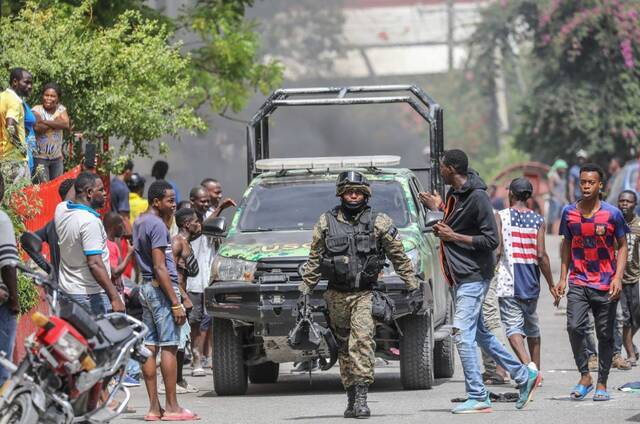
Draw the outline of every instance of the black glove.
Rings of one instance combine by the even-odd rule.
[[[410,291],[407,296],[408,303],[411,310],[415,313],[419,312],[423,307],[424,303],[424,299],[423,292],[421,288],[417,288]]]

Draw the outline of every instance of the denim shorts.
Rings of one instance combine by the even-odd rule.
[[[537,313],[537,303],[538,299],[525,300],[511,297],[504,297],[499,299],[500,310],[501,316],[501,320],[505,328],[505,333],[507,337],[518,334],[528,337],[540,337],[539,319]]]
[[[199,325],[199,329],[203,332],[207,331],[210,326],[211,322],[211,318],[207,313],[204,300],[204,293],[188,292],[188,295],[193,305],[193,307],[189,315],[189,323],[194,326]]]
[[[149,330],[145,340],[145,345],[162,346],[178,346],[180,343],[181,328],[175,324],[171,308],[172,306],[171,302],[164,293],[161,288],[153,286],[151,282],[145,281],[140,286],[139,297],[143,312],[142,320]],[[175,288],[178,299],[180,299],[180,295],[177,288]]]
[[[65,295],[77,303],[94,316],[103,315],[112,311],[112,305],[106,293],[102,292],[103,293],[89,294],[67,294]]]

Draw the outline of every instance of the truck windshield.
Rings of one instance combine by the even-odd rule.
[[[247,232],[254,231],[296,230],[311,229],[321,214],[332,208],[339,203],[339,199],[335,196],[335,183],[324,182],[310,182],[264,185],[259,185],[254,188],[245,203],[239,223],[239,230]],[[391,217],[395,225],[400,228],[405,227],[410,223],[410,216],[402,187],[398,181],[371,181],[373,195],[369,203],[376,211],[383,212]]]

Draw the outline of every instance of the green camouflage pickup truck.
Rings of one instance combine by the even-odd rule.
[[[213,316],[213,352],[214,388],[218,395],[238,395],[246,393],[249,381],[255,384],[277,382],[280,363],[307,361],[330,354],[324,342],[318,351],[293,350],[287,343],[287,336],[296,323],[296,311],[302,267],[308,258],[312,227],[322,213],[336,205],[335,182],[338,173],[346,169],[357,169],[369,179],[373,194],[369,204],[375,209],[390,216],[398,229],[405,251],[412,261],[423,290],[424,308],[417,314],[407,302],[405,285],[389,264],[382,273],[378,289],[387,293],[395,303],[394,323],[390,324],[378,323],[376,334],[376,355],[386,359],[400,361],[401,381],[405,389],[431,388],[435,378],[451,378],[454,368],[454,354],[451,334],[454,306],[450,290],[442,275],[438,257],[438,242],[429,227],[442,216],[424,210],[417,193],[424,190],[415,172],[409,169],[396,167],[400,160],[398,156],[379,156],[269,159],[263,121],[270,113],[262,114],[282,94],[281,90],[274,94],[256,116],[248,142],[250,183],[228,228],[218,219],[205,223],[208,234],[221,233],[225,236],[212,267],[212,284],[204,291],[207,311]],[[322,280],[312,293],[311,303],[316,306],[315,320],[326,327],[322,296],[327,282]],[[433,128],[443,116],[435,103],[419,104]],[[441,184],[435,173],[430,178],[431,190]],[[442,145],[434,142],[431,146],[437,158]],[[284,97],[302,94],[297,89]],[[406,86],[391,86],[395,92]],[[343,96],[332,100],[352,100]],[[436,158],[431,164],[431,169],[438,164]]]

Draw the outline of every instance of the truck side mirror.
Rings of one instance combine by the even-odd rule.
[[[428,211],[425,216],[425,228],[424,232],[431,232],[433,231],[432,227],[437,223],[443,220],[444,218],[444,213],[440,211]]]
[[[224,237],[226,232],[226,221],[225,217],[210,217],[203,222],[202,229],[202,233],[207,236]]]

